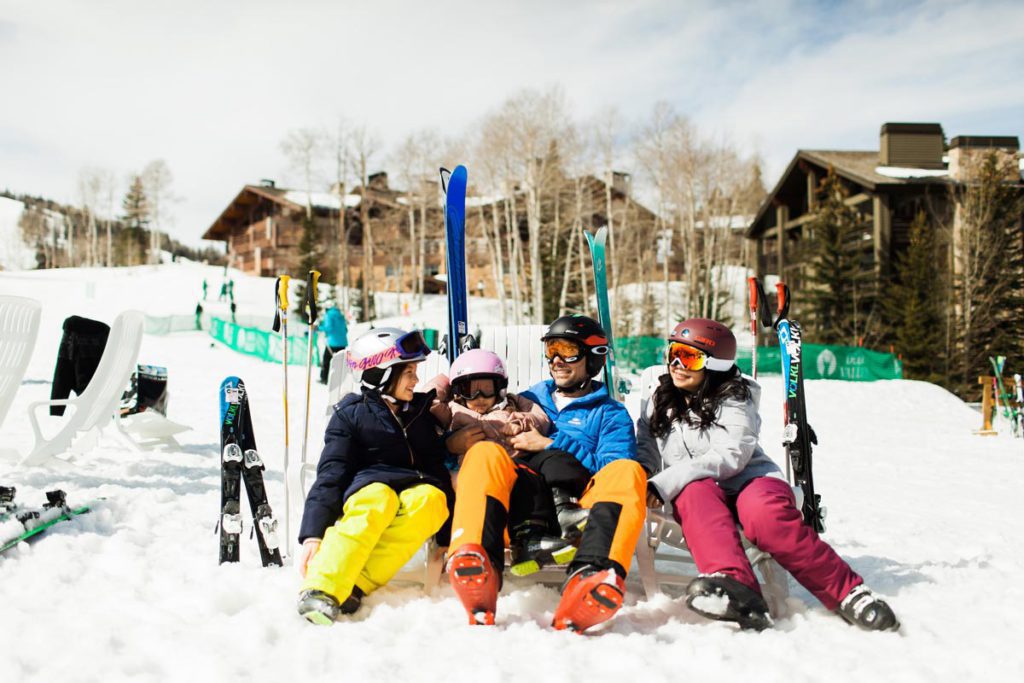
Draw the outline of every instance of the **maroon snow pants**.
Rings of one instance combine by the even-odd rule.
[[[768,553],[829,610],[834,610],[851,589],[862,583],[862,578],[809,526],[803,522],[790,486],[783,480],[770,477],[758,477],[745,486],[737,496],[728,496],[713,479],[698,480],[688,484],[674,502],[674,511],[699,571],[703,574],[722,573],[760,592],[757,579],[743,549],[736,524],[738,520],[747,539],[760,549]]]

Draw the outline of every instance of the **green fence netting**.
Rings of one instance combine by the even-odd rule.
[[[206,326],[206,320],[197,320],[196,315],[186,315],[152,316],[147,315],[145,318],[144,330],[146,334],[162,336],[177,332],[196,331]]]
[[[902,364],[895,355],[858,347],[823,345],[804,343],[803,347],[804,359],[804,378],[809,379],[836,379],[852,381],[870,381],[902,378]],[[627,337],[615,339],[616,364],[624,371],[638,373],[646,367],[664,362],[665,340],[655,337]],[[758,374],[781,374],[780,349],[776,346],[758,346]],[[751,354],[749,349],[742,349],[738,351],[737,363],[742,371],[749,374],[751,370]]]
[[[219,318],[210,318],[209,333],[211,337],[236,351],[259,358],[264,361],[280,363],[282,355],[282,343],[281,336],[266,330],[254,327],[244,327]],[[288,365],[305,365],[307,356],[306,325],[301,325],[298,334],[289,334],[288,345]],[[314,344],[313,363],[318,365],[320,361],[318,338],[320,334],[318,330],[314,335]]]

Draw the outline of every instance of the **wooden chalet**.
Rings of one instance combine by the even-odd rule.
[[[821,150],[799,150],[758,210],[745,235],[756,243],[753,260],[757,276],[775,274],[791,282],[798,279],[802,266],[797,257],[804,226],[814,219],[819,182],[833,169],[848,191],[847,204],[857,208],[864,217],[866,228],[860,243],[862,267],[879,275],[889,272],[896,256],[909,246],[909,227],[918,212],[924,210],[930,220],[948,221],[952,213],[949,185],[957,181],[959,163],[965,156],[983,150],[996,149],[1016,155],[1020,145],[1016,137],[990,137],[968,136],[954,137],[947,150],[941,125],[936,123],[886,123],[881,128],[879,149],[867,151]]]

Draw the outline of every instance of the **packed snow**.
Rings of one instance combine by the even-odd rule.
[[[0,484],[17,486],[20,502],[42,503],[46,489],[64,488],[72,505],[96,500],[93,512],[55,526],[39,539],[0,556],[0,681],[440,680],[449,681],[554,680],[732,681],[893,680],[1024,680],[1024,626],[1018,612],[1023,601],[1020,486],[1024,483],[1024,439],[974,436],[981,415],[936,385],[907,381],[868,383],[808,382],[809,417],[821,441],[815,453],[815,479],[828,513],[826,538],[895,609],[903,625],[900,633],[863,633],[827,611],[791,580],[790,614],[763,633],[740,632],[732,625],[705,620],[665,595],[648,600],[632,590],[620,615],[590,636],[554,631],[548,627],[559,596],[555,587],[519,581],[503,589],[496,628],[471,627],[447,584],[428,595],[420,588],[389,586],[368,598],[356,616],[328,628],[310,626],[294,612],[299,580],[294,567],[261,568],[255,542],[243,535],[241,563],[218,566],[215,527],[219,509],[218,386],[223,377],[235,373],[247,382],[272,505],[280,514],[283,502],[282,368],[230,351],[199,331],[144,337],[140,362],[167,367],[171,394],[168,417],[193,429],[179,436],[181,448],[136,453],[107,432],[93,450],[56,469],[0,463]],[[26,452],[34,439],[25,413],[29,402],[48,398],[62,319],[73,313],[110,322],[123,309],[138,308],[153,316],[192,314],[205,278],[215,300],[224,269],[179,263],[129,269],[61,270],[0,273],[0,293],[34,297],[44,304],[40,339],[11,411],[0,427],[3,447]],[[270,321],[274,282],[231,271],[240,315]],[[762,441],[773,458],[781,455],[780,380],[764,377]],[[406,316],[393,296],[380,302],[391,323],[443,327],[444,299],[427,297],[425,307]],[[298,458],[302,421],[303,371],[290,372],[291,458]],[[319,447],[327,401],[326,388],[313,383],[310,451]],[[472,299],[469,314],[482,322],[499,319],[495,302]],[[227,302],[207,301],[207,311],[226,313]]]

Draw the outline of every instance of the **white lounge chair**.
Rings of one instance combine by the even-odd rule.
[[[0,427],[10,409],[23,378],[37,340],[41,314],[41,304],[33,299],[13,296],[0,296]]]
[[[69,399],[37,401],[30,404],[28,410],[35,437],[35,446],[21,461],[22,465],[39,464],[56,457],[64,458],[87,449],[94,444],[99,431],[119,417],[120,399],[129,382],[130,375],[136,366],[144,328],[144,314],[138,311],[126,311],[116,318],[111,328],[102,357],[91,380],[81,395]],[[71,408],[70,415],[66,414],[56,434],[48,438],[43,434],[36,414],[39,408],[62,404]]]

